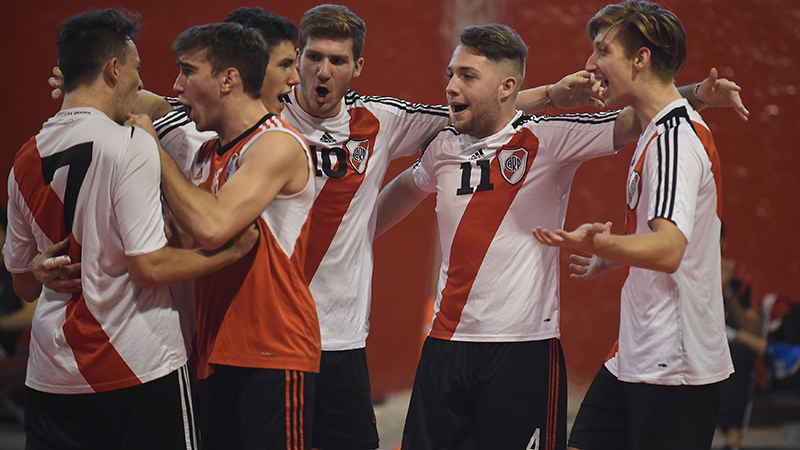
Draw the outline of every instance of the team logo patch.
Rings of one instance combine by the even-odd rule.
[[[525,176],[527,169],[527,161],[529,153],[526,149],[522,148],[516,149],[505,149],[501,150],[497,153],[497,157],[500,167],[502,175],[510,184],[517,184]]]
[[[193,165],[192,171],[194,174],[193,178],[193,182],[195,185],[199,185],[206,181],[208,178],[210,170],[210,158],[206,157],[202,162],[195,162]]]
[[[345,145],[348,151],[351,165],[359,174],[362,174],[366,168],[367,163],[370,155],[370,145],[369,138],[365,140],[358,141],[352,140],[348,141]]]
[[[226,181],[239,169],[240,154],[237,152],[232,155],[227,165],[225,173],[225,179]]]
[[[634,210],[637,207],[640,196],[641,180],[641,176],[639,172],[634,171],[629,178],[628,189],[628,206],[630,210]]]

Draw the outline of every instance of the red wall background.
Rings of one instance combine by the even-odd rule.
[[[775,291],[800,298],[800,240],[796,229],[800,219],[800,154],[795,133],[800,132],[800,102],[797,95],[800,39],[800,3],[792,0],[668,0],[661,3],[681,17],[689,37],[689,61],[676,82],[685,84],[703,79],[712,65],[744,88],[743,98],[752,115],[748,123],[741,122],[731,110],[710,110],[703,114],[713,131],[723,160],[724,218],[728,232],[727,255],[745,263],[753,275],[758,296]],[[583,26],[608,0],[540,1],[492,0],[348,0],[344,2],[367,23],[366,70],[352,85],[361,94],[389,95],[420,102],[444,103],[444,71],[460,29],[474,23],[502,22],[516,28],[531,49],[525,88],[557,81],[561,76],[583,68],[591,46]],[[146,89],[168,95],[177,72],[169,45],[179,33],[190,26],[222,20],[229,11],[239,6],[261,6],[298,22],[303,12],[319,2],[305,0],[238,3],[201,0],[191,2],[153,1],[32,0],[7,4],[0,19],[0,46],[3,149],[0,153],[0,175],[7,176],[15,152],[61,105],[51,99],[46,80],[56,61],[54,40],[59,21],[88,7],[123,7],[141,13],[145,24],[136,41],[144,64],[141,73]],[[432,199],[428,199],[410,218],[376,241],[376,263],[371,335],[368,346],[375,397],[410,388],[422,338],[425,312],[435,285],[437,241]],[[585,283],[568,280],[566,252],[562,254],[562,332],[571,385],[582,389],[594,374],[617,335],[619,273]],[[632,146],[627,146],[620,156],[588,162],[577,172],[566,228],[588,221],[614,220],[614,231],[620,232],[624,218],[624,179]],[[410,159],[394,163],[387,180],[412,163]],[[0,201],[7,200],[3,188]]]

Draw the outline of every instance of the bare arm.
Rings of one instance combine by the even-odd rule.
[[[248,253],[258,239],[259,234],[255,225],[251,225],[232,241],[229,245],[214,251],[194,250],[170,247],[165,247],[150,253],[126,258],[128,270],[132,280],[140,287],[146,289],[182,282],[213,272],[234,262]]]
[[[588,105],[602,109],[605,105],[599,97],[599,84],[595,82],[593,74],[586,71],[580,71],[563,77],[557,84],[542,86],[520,91],[515,104],[516,108],[531,114],[543,112],[549,107],[572,109]]]
[[[414,181],[412,168],[408,168],[394,179],[380,192],[377,202],[377,219],[375,237],[379,236],[387,230],[399,222],[411,212],[429,193],[419,188]]]
[[[572,248],[629,266],[639,267],[647,269],[670,273],[674,273],[680,265],[687,243],[684,235],[673,222],[665,219],[657,218],[652,221],[653,232],[630,235],[619,235],[603,234],[606,225],[598,223],[582,225],[573,232],[558,230],[554,233],[539,227],[533,231],[534,236],[543,244],[554,246]]]
[[[154,121],[162,117],[171,111],[172,111],[172,107],[166,99],[149,91],[142,90],[138,92],[137,97],[134,103],[133,112],[135,114],[146,114]]]
[[[23,273],[12,273],[12,276],[14,292],[25,302],[32,302],[38,299],[42,289],[42,283],[37,280],[32,272],[25,272]]]
[[[206,249],[217,249],[254,221],[267,207],[278,194],[289,195],[300,191],[308,181],[308,157],[300,143],[289,134],[275,131],[265,133],[255,140],[242,156],[239,168],[217,193],[213,194],[192,184],[160,145],[162,169],[162,189],[170,209],[182,228],[193,237]],[[140,126],[152,134],[156,133],[146,115],[135,115],[125,124]]]

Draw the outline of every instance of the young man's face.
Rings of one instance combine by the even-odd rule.
[[[203,131],[215,130],[218,115],[215,100],[220,98],[220,78],[225,74],[212,75],[212,67],[206,56],[207,49],[196,49],[188,51],[179,57],[177,64],[180,71],[172,89],[178,94],[178,101],[190,108],[189,116],[195,123],[198,130]]]
[[[298,60],[300,79],[300,104],[310,114],[320,117],[332,117],[339,113],[341,100],[349,88],[353,78],[360,75],[364,59],[354,60],[352,39],[336,39],[321,37],[309,37]]]
[[[126,57],[117,66],[117,72],[119,83],[116,88],[115,99],[115,115],[112,119],[121,124],[126,121],[127,115],[131,113],[139,90],[142,89],[143,85],[139,75],[139,71],[141,64],[136,46],[132,41],[128,40],[127,43],[128,47]]]
[[[586,70],[593,73],[604,89],[601,94],[606,105],[610,107],[618,107],[630,104],[631,84],[633,76],[633,58],[628,57],[627,52],[616,36],[616,31],[609,28],[602,28],[595,37],[593,44],[594,51],[586,63]]]
[[[448,76],[450,80],[446,90],[448,101],[452,111],[456,129],[460,132],[474,137],[481,138],[491,135],[498,131],[506,124],[502,123],[500,95],[501,76],[498,65],[484,56],[474,54],[465,47],[460,45],[455,50],[447,70]]]
[[[261,91],[261,99],[268,111],[279,116],[284,106],[282,98],[291,92],[292,87],[299,84],[300,80],[297,69],[295,65],[296,53],[293,42],[288,41],[283,41],[274,46],[270,54],[270,59],[265,74],[264,80]]]

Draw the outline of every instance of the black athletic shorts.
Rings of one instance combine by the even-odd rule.
[[[597,374],[582,402],[570,435],[569,446],[584,450],[644,450],[707,449],[711,448],[719,405],[720,383],[697,386],[682,385],[674,386],[621,382],[604,365]]]
[[[563,450],[566,443],[566,408],[567,398],[566,371],[559,339],[523,342],[497,343],[448,341],[428,337],[424,344],[415,379],[403,436],[402,449],[408,450],[473,448],[483,450],[518,449]]]
[[[199,409],[200,436],[203,450],[254,450],[273,449],[310,450],[314,403],[314,390],[317,374],[290,370],[243,368],[216,364],[213,374],[200,382]]]
[[[106,450],[111,449],[130,450],[151,449],[156,450],[199,449],[192,410],[188,370],[185,366],[167,375],[141,385],[100,393],[74,394],[59,394],[45,393],[27,387],[25,402],[26,450],[51,450],[55,449]]]
[[[320,372],[316,386],[313,432],[313,448],[323,450],[371,450],[379,448],[379,441],[375,415],[372,403],[370,382],[365,348],[351,350],[322,352]]]

